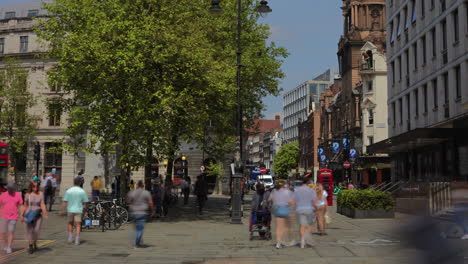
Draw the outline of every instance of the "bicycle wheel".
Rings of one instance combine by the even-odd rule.
[[[128,216],[129,218],[128,211],[126,209],[120,206],[119,205],[116,209],[116,214],[117,220],[121,226],[122,225],[126,224],[128,221]]]

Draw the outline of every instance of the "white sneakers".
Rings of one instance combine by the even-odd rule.
[[[4,250],[6,253],[7,254],[8,254],[12,253],[12,249],[7,247],[5,247]]]
[[[468,240],[468,234],[466,234],[462,236],[461,239],[464,240]]]

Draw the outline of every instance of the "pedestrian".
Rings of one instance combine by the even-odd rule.
[[[455,217],[457,224],[461,227],[463,231],[463,235],[461,237],[462,240],[468,240],[468,189],[464,187],[460,187],[456,186],[452,188],[452,203],[454,208],[453,209],[455,213]]]
[[[355,188],[352,182],[353,181],[350,181],[347,187],[348,190],[353,190]]]
[[[328,210],[327,199],[328,194],[327,193],[324,189],[322,184],[318,183],[316,186],[316,191],[317,199],[315,199],[316,217],[317,219],[318,231],[320,235],[327,235],[327,233],[325,233],[325,218]]]
[[[167,216],[168,214],[169,208],[171,204],[172,186],[173,186],[172,181],[171,179],[166,179],[163,190],[163,216]]]
[[[83,188],[85,181],[83,174],[84,174],[84,170],[82,168],[79,172],[77,177],[75,178],[79,179],[79,187]]]
[[[100,191],[103,188],[102,181],[99,176],[94,176],[94,178],[91,183],[92,193],[92,199],[90,199],[94,202],[98,200],[99,199]]]
[[[21,215],[21,221],[24,221],[26,226],[26,236],[29,243],[29,254],[33,254],[37,249],[37,242],[42,224],[42,220],[48,218],[48,214],[44,200],[44,194],[40,191],[39,180],[37,176],[35,176],[29,186],[27,192],[25,196],[24,204]]]
[[[55,194],[57,186],[56,180],[52,175],[52,173],[47,173],[45,178],[43,182],[42,183],[42,191],[43,189],[45,204],[50,208],[47,210],[51,211],[52,210],[52,206],[55,198]]]
[[[16,192],[16,186],[13,182],[6,185],[7,191],[0,195],[0,232],[1,240],[4,241],[2,247],[7,254],[12,253],[12,245],[14,237],[14,233],[16,228],[16,224],[18,219],[18,209],[24,210],[22,208],[23,201],[21,193]]]
[[[200,174],[197,178],[197,182],[195,184],[195,188],[194,192],[197,197],[198,210],[200,215],[204,214],[203,213],[203,209],[207,200],[208,190],[207,182],[206,181],[204,176]]]
[[[67,214],[67,219],[68,227],[67,225],[68,233],[68,243],[73,243],[73,227],[75,227],[75,237],[74,241],[75,245],[80,245],[80,237],[81,225],[83,210],[86,206],[89,201],[85,191],[80,187],[81,181],[78,177],[74,179],[74,186],[68,189],[65,193],[63,200],[62,207],[62,211],[61,215],[65,215],[65,211]]]
[[[275,189],[270,195],[269,199],[272,203],[276,224],[276,248],[278,249],[282,247],[283,239],[285,239],[288,234],[289,230],[288,226],[289,222],[289,218],[291,214],[291,208],[294,204],[292,197],[291,191],[287,188],[284,181],[279,181],[275,187]]]
[[[301,242],[300,244],[301,248],[305,248],[306,243],[312,246],[312,236],[313,224],[315,221],[314,209],[315,211],[314,202],[317,198],[315,190],[309,187],[310,182],[310,178],[304,176],[301,186],[295,189],[293,197],[294,197],[296,208],[296,212],[298,216],[300,226],[300,230]]]
[[[135,190],[135,184],[133,180],[134,179],[131,179],[129,185],[129,190],[131,191]]]
[[[144,228],[145,223],[148,217],[148,213],[149,211],[152,217],[155,214],[151,195],[148,191],[144,189],[144,183],[140,180],[137,184],[137,189],[129,192],[127,199],[130,209],[130,213],[135,225],[136,235],[134,247],[137,248],[141,248],[142,246],[141,242],[143,234]]]
[[[270,220],[270,214],[268,210],[268,201],[270,194],[270,192],[265,190],[265,186],[262,184],[257,184],[256,188],[256,192],[253,194],[252,199],[251,205],[252,209],[252,217],[253,215],[252,224],[253,224],[257,221],[253,221],[259,218],[257,217],[260,215],[262,219],[262,224],[267,227]]]
[[[163,194],[163,190],[161,184],[161,180],[158,178],[154,180],[154,181],[152,189],[152,193],[153,203],[155,208],[156,214],[156,218],[157,218],[162,216],[162,206]]]
[[[184,199],[184,205],[187,205],[188,203],[190,191],[190,179],[189,177],[185,177],[181,182],[181,188]]]

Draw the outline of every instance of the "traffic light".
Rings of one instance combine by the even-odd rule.
[[[37,143],[36,144],[34,147],[34,160],[39,161],[40,159],[40,154],[41,150],[40,145],[41,144]]]

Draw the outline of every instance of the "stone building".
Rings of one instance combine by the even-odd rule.
[[[320,108],[315,109],[315,105],[309,113],[306,120],[299,120],[298,124],[299,136],[300,159],[299,164],[299,170],[308,173],[312,175],[316,175],[316,173],[319,169],[319,164],[317,151],[319,143],[320,131],[320,119],[321,115]]]
[[[375,144],[370,148],[373,152],[390,153],[392,161],[392,180],[397,181],[423,182],[446,181],[468,181],[468,142],[466,136],[468,125],[468,19],[468,1],[459,0],[423,1],[406,0],[388,1],[387,11],[388,15],[387,28],[389,34],[387,40],[387,60],[389,72],[388,83],[389,133],[390,139]]]
[[[258,119],[254,121],[253,127],[247,130],[248,137],[247,142],[247,160],[248,165],[266,166],[264,167],[271,170],[272,164],[274,160],[274,156],[276,149],[273,143],[276,133],[282,131],[281,124],[280,115],[276,115],[274,120]]]

